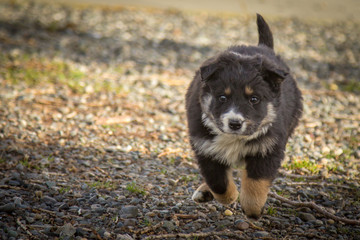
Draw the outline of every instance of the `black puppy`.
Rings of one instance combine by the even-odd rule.
[[[259,39],[258,46],[232,46],[225,51],[205,61],[197,72],[189,87],[186,97],[186,105],[190,142],[196,156],[200,169],[205,181],[193,194],[192,199],[198,202],[206,202],[214,198],[222,204],[231,204],[237,200],[239,194],[233,180],[232,173],[232,168],[243,168],[242,175],[240,198],[240,203],[247,217],[258,219],[262,212],[270,186],[284,157],[285,145],[297,124],[302,112],[302,97],[295,81],[289,73],[289,67],[273,52],[273,37],[269,27],[262,17],[258,13],[257,20]]]

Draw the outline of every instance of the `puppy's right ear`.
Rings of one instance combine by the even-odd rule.
[[[202,80],[205,81],[211,76],[218,70],[218,65],[215,63],[210,63],[210,64],[200,67],[200,75]]]

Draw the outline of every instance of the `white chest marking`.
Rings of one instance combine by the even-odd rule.
[[[194,139],[193,143],[198,151],[206,156],[210,156],[213,157],[221,163],[234,167],[242,167],[244,164],[244,160],[245,156],[250,155],[255,155],[259,153],[264,156],[269,151],[273,148],[276,143],[276,139],[269,137],[265,137],[260,144],[256,143],[251,144],[251,143],[246,144],[247,142],[245,138],[228,134],[222,134],[213,138],[212,140]]]

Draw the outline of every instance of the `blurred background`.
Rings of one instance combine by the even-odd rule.
[[[196,1],[188,0],[179,1],[175,0],[93,0],[55,0],[58,2],[82,4],[93,4],[115,6],[134,6],[149,7],[167,9],[173,9],[193,11],[199,11],[216,13],[241,14],[247,14],[260,13],[267,16],[274,17],[278,16],[285,17],[294,17],[311,20],[328,20],[332,21],[341,20],[351,20],[360,21],[360,2],[356,0],[304,0],[300,1],[292,0],[224,0],[220,1],[212,0],[200,0]]]

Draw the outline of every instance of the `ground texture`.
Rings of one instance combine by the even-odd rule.
[[[225,16],[131,8],[74,7],[23,1],[0,1],[0,239],[278,239],[360,239],[360,106],[360,66],[360,24],[353,22],[319,23],[290,19],[268,19],[275,37],[275,49],[288,63],[304,94],[304,115],[287,148],[287,156],[278,177],[274,182],[262,219],[254,223],[248,221],[238,206],[226,207],[214,202],[198,205],[189,198],[202,180],[188,143],[184,107],[184,93],[195,71],[204,59],[232,44],[257,44],[255,16]]]

